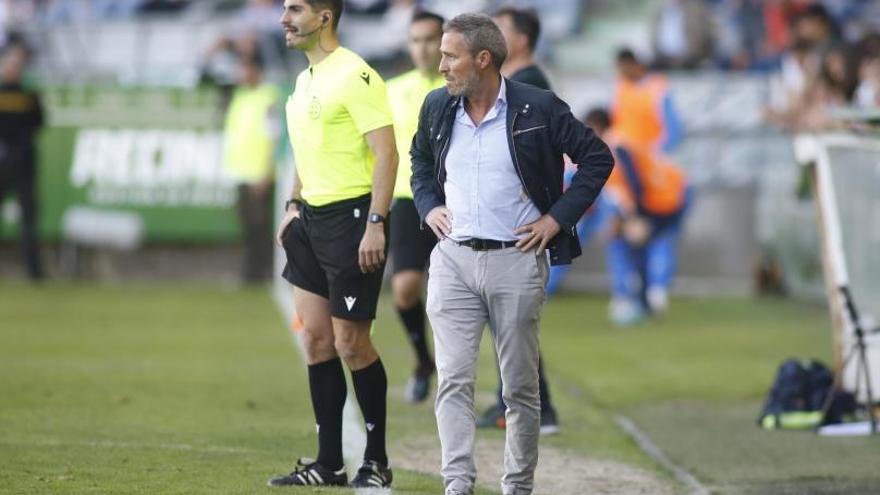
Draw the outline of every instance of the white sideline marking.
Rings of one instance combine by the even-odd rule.
[[[214,446],[209,445],[203,446],[199,446],[188,444],[175,444],[163,443],[157,444],[130,442],[104,441],[65,441],[58,439],[39,439],[32,441],[0,441],[0,444],[9,445],[53,447],[76,446],[80,446],[100,448],[143,449],[150,449],[199,452],[208,453],[238,454],[247,453],[260,453],[269,452],[266,450],[234,447]]]
[[[691,474],[683,468],[677,465],[655,444],[651,440],[648,435],[639,429],[632,420],[622,415],[618,415],[613,418],[618,426],[631,436],[638,446],[643,451],[673,474],[679,482],[686,486],[691,495],[709,495],[709,491]]]
[[[343,415],[343,456],[348,470],[355,470],[360,467],[366,443],[366,434],[361,425],[361,418],[355,406],[357,401],[353,398],[354,394],[350,394],[344,406]],[[273,292],[274,298],[285,320],[289,324],[292,320],[294,312],[291,292],[283,287],[276,284],[276,288]],[[294,336],[293,340],[305,363],[305,353],[300,340]],[[387,490],[380,493],[391,493]],[[358,491],[359,494],[368,492]]]

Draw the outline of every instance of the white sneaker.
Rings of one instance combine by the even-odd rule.
[[[642,320],[644,316],[644,311],[639,303],[626,298],[613,298],[609,304],[609,318],[614,325],[621,327],[630,326],[635,324]]]
[[[669,304],[668,292],[665,287],[654,286],[647,289],[647,300],[652,312],[656,314],[660,314],[664,313],[668,310]]]

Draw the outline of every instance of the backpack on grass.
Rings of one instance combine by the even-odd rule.
[[[845,416],[855,414],[855,397],[851,393],[843,391],[836,392],[827,415],[823,417],[822,408],[832,388],[834,379],[833,373],[823,364],[816,360],[808,360],[788,359],[780,365],[771,389],[768,394],[763,410],[756,423],[762,428],[771,430],[780,429],[809,429],[828,424],[842,423]]]

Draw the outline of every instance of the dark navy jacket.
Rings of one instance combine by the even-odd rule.
[[[514,165],[526,192],[541,214],[549,214],[562,226],[562,230],[549,244],[551,265],[567,264],[582,253],[575,226],[590,205],[595,201],[613,168],[613,157],[607,146],[592,131],[573,116],[568,105],[551,92],[539,89],[530,85],[506,80],[508,144]],[[434,208],[445,204],[444,186],[446,178],[445,161],[458,104],[461,97],[452,97],[444,87],[430,92],[421,109],[418,130],[411,145],[412,172],[411,184],[416,207],[423,222],[427,214]],[[567,154],[578,167],[570,186],[563,195],[563,180],[564,170],[563,153]]]

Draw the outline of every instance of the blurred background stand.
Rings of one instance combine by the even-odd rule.
[[[73,278],[94,277],[105,279],[112,276],[112,270],[101,268],[106,265],[107,257],[116,252],[132,252],[140,248],[143,242],[145,230],[143,220],[139,214],[122,211],[103,210],[95,208],[78,206],[67,209],[62,218],[62,236],[59,267],[62,274]]]

